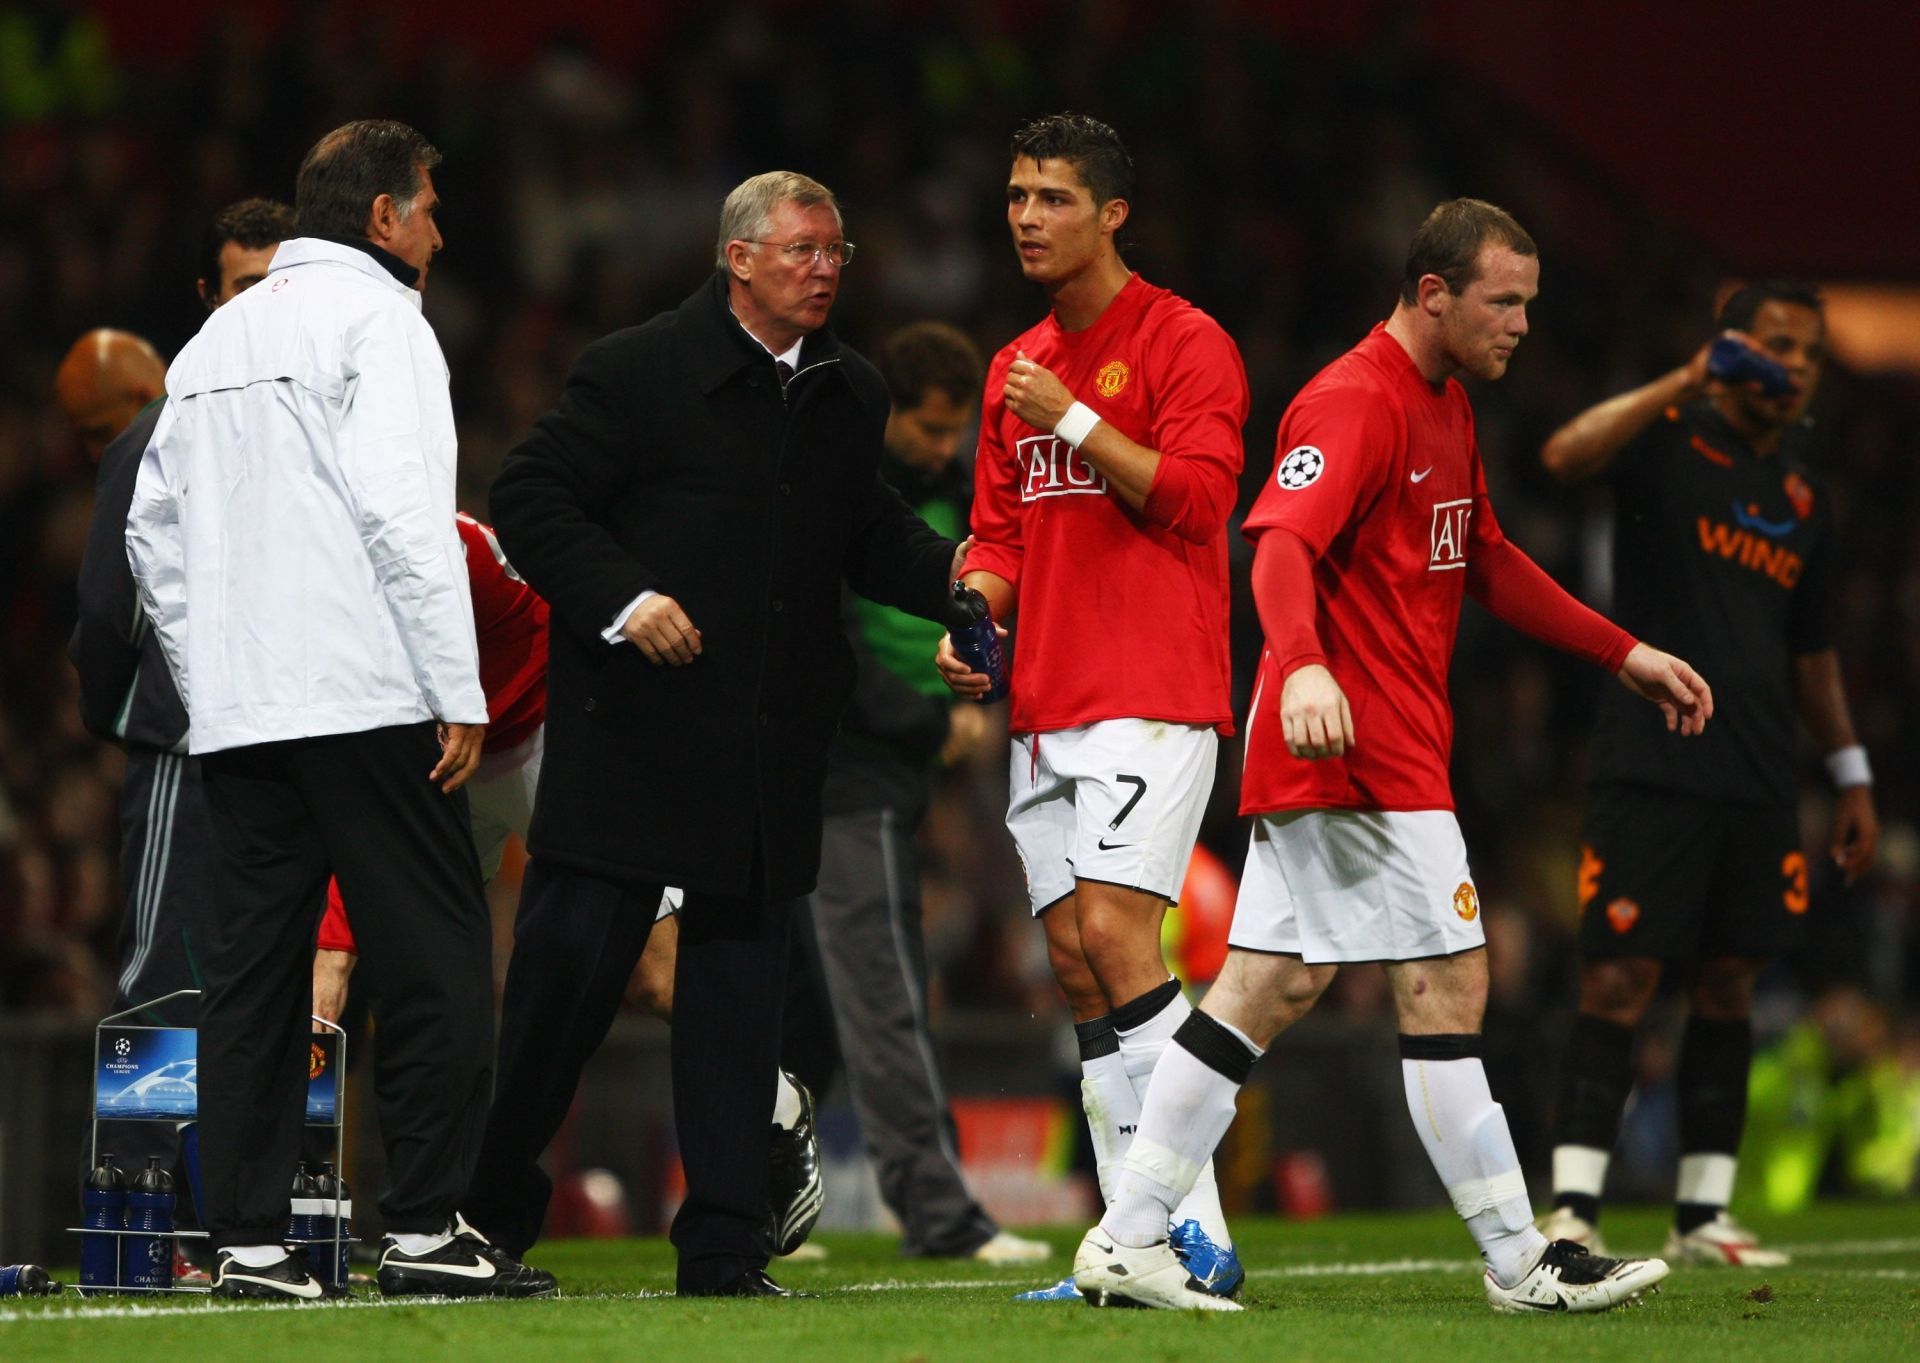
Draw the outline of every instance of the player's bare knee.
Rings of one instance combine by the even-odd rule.
[[[1751,1015],[1753,989],[1762,963],[1748,958],[1714,958],[1702,962],[1696,971],[1689,991],[1690,1003],[1694,1015],[1708,1020],[1731,1021],[1743,1020]]]
[[[1580,1011],[1623,1027],[1636,1027],[1658,987],[1661,970],[1659,961],[1648,958],[1617,958],[1589,962],[1581,970]]]

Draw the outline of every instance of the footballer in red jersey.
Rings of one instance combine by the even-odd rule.
[[[1540,272],[1535,243],[1509,214],[1479,200],[1439,205],[1414,237],[1392,317],[1308,384],[1282,417],[1273,472],[1244,528],[1256,545],[1253,588],[1266,642],[1249,728],[1242,808],[1256,823],[1222,975],[1160,1059],[1108,1216],[1083,1241],[1074,1272],[1082,1292],[1155,1307],[1207,1306],[1158,1232],[1231,1119],[1236,1092],[1271,1040],[1308,1010],[1344,961],[1382,961],[1397,1003],[1404,1088],[1423,1146],[1485,1259],[1484,1294],[1496,1311],[1598,1311],[1638,1297],[1667,1275],[1661,1260],[1610,1260],[1536,1230],[1518,1157],[1479,1058],[1488,973],[1479,903],[1447,787],[1451,718],[1446,686],[1460,604],[1467,593],[1508,624],[1614,671],[1627,688],[1662,707],[1669,726],[1696,735],[1712,712],[1711,692],[1687,664],[1633,639],[1570,597],[1502,535],[1489,503],[1467,395],[1454,374],[1499,379],[1524,335]]]
[[[1133,162],[1111,127],[1078,114],[1042,118],[1014,135],[1006,215],[1023,273],[1049,295],[1050,314],[994,356],[984,392],[966,581],[987,598],[996,621],[1018,616],[1012,663],[1009,827],[1025,866],[1032,910],[1045,927],[1051,961],[1077,1023],[1084,1074],[1083,1094],[1103,1188],[1108,1187],[1136,1123],[1147,1073],[1189,1008],[1161,955],[1160,922],[1183,880],[1214,778],[1219,734],[1231,731],[1227,517],[1235,502],[1249,392],[1237,348],[1215,321],[1186,301],[1130,272],[1114,241],[1129,214]],[[1227,1295],[1242,1281],[1207,1161],[1198,1187],[1167,1226],[1197,1274]],[[942,643],[938,664],[957,693],[980,697],[987,685]],[[1049,1299],[1073,1295],[1067,1284],[1037,1295]]]

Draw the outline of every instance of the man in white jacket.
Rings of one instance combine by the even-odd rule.
[[[377,1088],[391,1172],[379,1282],[383,1292],[514,1296],[551,1294],[555,1280],[492,1248],[457,1219],[490,1098],[492,1033],[489,921],[461,786],[478,766],[486,721],[468,582],[454,519],[455,437],[445,365],[418,292],[440,241],[431,171],[440,156],[416,131],[396,122],[358,121],[327,134],[307,156],[296,183],[300,235],[280,245],[269,278],[214,314],[169,370],[168,403],[141,465],[128,523],[128,557],[189,714],[189,751],[201,757],[214,847],[214,940],[202,962],[199,1116],[216,1295],[310,1300],[329,1292],[283,1244],[302,1121],[308,1060],[309,962],[330,870],[352,902],[382,1020]]]

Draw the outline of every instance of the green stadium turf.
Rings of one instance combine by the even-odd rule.
[[[1595,1317],[1496,1317],[1485,1307],[1465,1231],[1447,1214],[1343,1216],[1310,1223],[1241,1218],[1236,1227],[1249,1273],[1243,1314],[1198,1316],[1012,1303],[1011,1293],[1061,1276],[1080,1228],[1048,1232],[1058,1252],[1045,1273],[898,1258],[889,1238],[835,1233],[817,1237],[831,1252],[820,1264],[779,1264],[781,1282],[822,1296],[805,1302],[673,1300],[671,1248],[662,1240],[555,1242],[529,1256],[561,1277],[561,1300],[387,1305],[366,1287],[349,1304],[290,1308],[187,1300],[154,1305],[62,1298],[0,1300],[0,1359],[51,1363],[127,1359],[231,1361],[352,1359],[356,1363],[573,1363],[577,1360],[666,1363],[718,1360],[937,1363],[1145,1363],[1149,1360],[1359,1360],[1410,1363],[1434,1360],[1784,1361],[1920,1359],[1920,1205],[1824,1206],[1787,1220],[1755,1220],[1756,1229],[1797,1255],[1788,1270],[1678,1269],[1649,1304]],[[1606,1229],[1618,1250],[1656,1250],[1664,1230],[1659,1210],[1609,1211]]]

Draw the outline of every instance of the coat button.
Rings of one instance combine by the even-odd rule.
[[[584,711],[590,713],[594,712],[596,708],[596,701],[592,697],[585,700],[583,707]]]
[[[782,481],[778,487],[782,495],[789,497],[792,495],[792,487],[790,482]]]
[[[770,721],[770,717],[769,713],[763,710],[758,714],[758,722],[761,727],[766,727]]]
[[[782,612],[784,608],[783,601],[776,597],[771,604],[772,611],[777,614]]]

